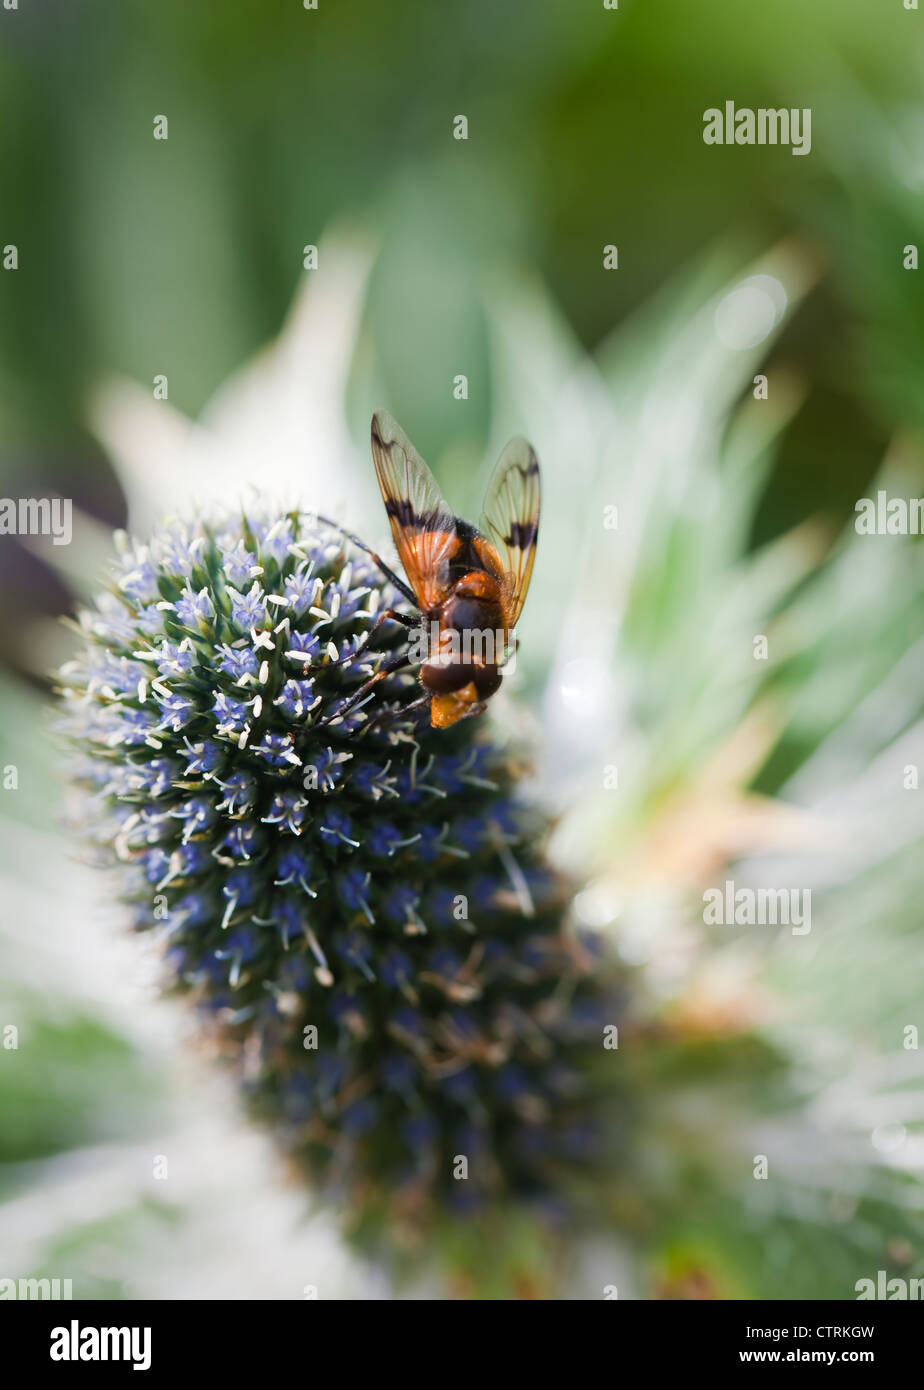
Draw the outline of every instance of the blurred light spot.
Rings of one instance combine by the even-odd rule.
[[[736,350],[750,349],[762,342],[780,321],[786,309],[787,299],[785,289],[775,277],[758,275],[743,280],[720,301],[715,311],[715,327],[718,338],[726,347]]]
[[[592,659],[581,659],[567,662],[562,671],[559,684],[561,701],[569,713],[584,719],[589,719],[603,714],[607,707],[610,695],[609,675],[603,663]]]
[[[914,1250],[910,1242],[902,1237],[896,1237],[887,1242],[887,1250],[890,1261],[900,1265],[909,1265],[914,1257]]]
[[[618,895],[611,886],[603,883],[593,883],[576,895],[573,905],[575,914],[581,925],[596,930],[602,930],[612,923],[620,915],[621,901]]]
[[[636,924],[619,936],[618,951],[620,956],[627,964],[640,966],[646,964],[652,957],[655,947],[654,932],[650,924]]]
[[[905,1126],[899,1123],[878,1126],[872,1133],[872,1144],[877,1151],[886,1154],[896,1152],[904,1143],[907,1136]]]

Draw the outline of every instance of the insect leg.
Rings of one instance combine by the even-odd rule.
[[[380,682],[387,677],[413,665],[405,653],[399,653],[381,666],[377,672],[361,684],[332,716],[319,722],[313,727],[318,728],[323,727],[346,714]]]
[[[386,718],[394,719],[401,718],[430,704],[432,698],[431,693],[427,693],[397,710],[383,710],[369,721],[368,728],[372,728]]]
[[[365,643],[353,653],[339,659],[327,662],[322,669],[326,669],[351,662],[355,660],[370,647],[373,637],[381,626],[388,620],[394,621],[409,629],[413,629],[419,625],[419,618],[400,613],[393,609],[387,608],[380,613],[372,627],[367,634]]]
[[[386,619],[397,622],[410,630],[420,625],[420,614],[413,616],[403,613],[391,608],[386,608],[378,617],[369,635],[379,627]]]
[[[416,596],[408,584],[397,576],[385,563],[380,556],[357,537],[332,520],[315,513],[318,521],[339,531],[342,535],[367,554],[391,583],[416,607],[418,606]]]

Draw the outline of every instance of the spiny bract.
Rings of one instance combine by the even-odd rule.
[[[211,1018],[259,1115],[266,1117],[314,1183],[355,1210],[422,1220],[427,1213],[522,1197],[555,1207],[563,1174],[599,1161],[590,1058],[599,1059],[613,1010],[591,970],[593,952],[563,927],[568,891],[542,860],[543,821],[515,801],[512,757],[491,741],[483,719],[434,732],[426,708],[406,709],[421,693],[411,673],[389,676],[355,706],[344,710],[350,696],[408,636],[391,623],[367,645],[376,611],[399,600],[367,556],[332,527],[296,511],[279,518],[238,515],[171,526],[144,546],[121,537],[111,588],[79,620],[86,645],[61,675],[67,732],[81,749],[80,785],[91,791],[90,830],[120,864],[138,928],[160,932],[172,978]]]

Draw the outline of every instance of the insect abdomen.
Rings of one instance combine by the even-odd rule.
[[[494,664],[483,664],[447,659],[434,659],[423,664],[421,668],[421,681],[425,689],[434,694],[450,694],[461,690],[472,681],[480,699],[486,699],[497,691],[502,679],[498,666]]]

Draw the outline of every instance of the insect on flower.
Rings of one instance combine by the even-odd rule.
[[[353,536],[393,584],[419,610],[416,619],[389,608],[380,614],[371,632],[390,619],[433,635],[421,663],[422,703],[429,701],[432,727],[445,728],[484,710],[487,699],[501,687],[503,654],[514,643],[513,630],[523,607],[535,559],[540,506],[539,465],[531,445],[521,437],[513,438],[503,450],[488,487],[479,527],[451,513],[430,470],[390,414],[379,410],[372,418],[371,434],[373,459],[393,537],[408,582],[395,575],[378,555]],[[414,662],[406,651],[385,663],[356,694],[357,700],[376,682]]]

